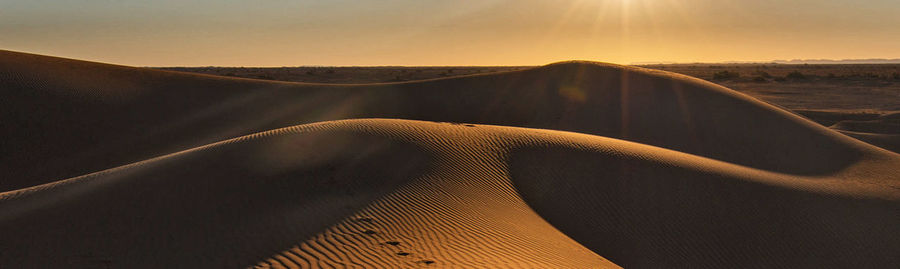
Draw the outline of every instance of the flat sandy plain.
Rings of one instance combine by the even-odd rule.
[[[562,62],[539,67],[403,82],[342,84],[302,83],[228,77],[102,64],[0,50],[0,96],[3,142],[0,180],[0,267],[220,268],[225,267],[299,268],[698,268],[896,268],[900,263],[900,155],[872,142],[895,143],[897,114],[879,112],[873,119],[840,120],[829,128],[791,111],[708,81],[664,71],[591,62]]]

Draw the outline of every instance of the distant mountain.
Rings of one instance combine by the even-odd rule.
[[[685,64],[681,62],[669,61],[647,61],[645,62],[632,62],[628,64],[631,65],[658,65],[677,64]]]
[[[840,60],[822,59],[795,59],[791,60],[776,60],[772,62],[782,64],[900,64],[900,59],[844,59]]]
[[[629,65],[662,65],[685,64],[900,64],[900,58],[894,59],[886,59],[874,58],[872,59],[843,59],[839,60],[827,59],[802,59],[784,60],[762,61],[732,61],[710,62],[681,62],[667,61],[645,62],[634,62]]]
[[[682,65],[703,64],[775,64],[775,61],[731,61],[709,62],[686,62],[664,61],[648,61],[644,62],[633,62],[628,64],[631,65],[643,66],[650,65]]]

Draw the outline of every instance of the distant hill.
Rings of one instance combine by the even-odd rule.
[[[732,61],[710,62],[678,62],[668,61],[646,62],[635,62],[629,64],[641,66],[646,65],[662,65],[685,64],[712,64],[710,63],[719,64],[900,64],[900,58],[895,59],[843,59],[839,60],[827,59],[800,59],[784,60],[762,61]]]
[[[772,62],[782,64],[900,64],[900,59],[844,59],[840,60],[820,59],[796,59],[792,60],[776,60]]]

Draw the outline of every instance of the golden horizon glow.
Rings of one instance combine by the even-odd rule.
[[[407,0],[368,1],[272,1],[260,2],[196,0],[192,1],[163,0],[150,3],[139,1],[76,0],[61,4],[46,0],[12,0],[0,4],[0,49],[19,51],[138,66],[289,66],[312,65],[350,66],[414,65],[538,65],[567,60],[588,60],[627,64],[638,62],[686,62],[769,61],[779,59],[824,59],[900,58],[900,15],[900,1],[875,0],[862,4],[853,1],[821,0],[776,1],[772,0],[499,0],[465,1]]]

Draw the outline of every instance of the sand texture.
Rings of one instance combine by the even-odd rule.
[[[0,119],[3,140],[0,172],[0,268],[355,268],[897,268],[900,256],[900,155],[887,149],[898,140],[890,127],[897,115],[886,115],[873,122],[840,121],[830,129],[777,107],[705,81],[661,71],[589,62],[565,62],[524,70],[401,83],[342,85],[279,82],[221,77],[111,65],[4,51],[0,51]]]

